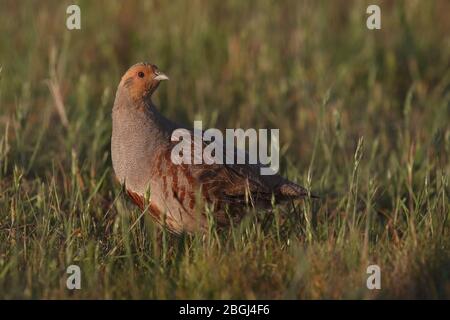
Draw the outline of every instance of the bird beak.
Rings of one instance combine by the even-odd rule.
[[[154,79],[154,80],[161,81],[165,80],[169,80],[169,78],[164,74],[160,72],[160,73],[155,76]]]

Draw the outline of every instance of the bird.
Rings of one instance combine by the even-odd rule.
[[[118,86],[112,111],[111,157],[115,176],[131,199],[141,210],[149,212],[156,222],[175,234],[206,232],[212,218],[217,228],[226,228],[241,221],[249,206],[260,208],[270,208],[274,205],[311,196],[306,189],[278,174],[270,175],[260,175],[261,164],[222,164],[218,163],[208,164],[177,164],[171,161],[171,153],[176,143],[172,141],[171,136],[174,130],[184,127],[166,118],[152,101],[152,97],[161,82],[170,79],[157,66],[148,62],[140,62],[130,67],[122,77]]]

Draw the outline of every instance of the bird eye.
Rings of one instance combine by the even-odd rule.
[[[145,77],[144,76],[144,71],[143,73],[142,71],[138,73],[138,76],[141,78]]]

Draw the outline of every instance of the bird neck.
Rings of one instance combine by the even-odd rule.
[[[127,94],[117,93],[113,109],[113,122],[118,126],[127,125],[122,121],[125,120],[135,123],[143,121],[146,125],[156,129],[167,134],[170,134],[179,126],[162,115],[152,101],[150,96],[146,96],[139,99],[133,99]]]

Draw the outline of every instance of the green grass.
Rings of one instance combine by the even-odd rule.
[[[151,3],[134,1],[79,1],[82,12],[82,31],[68,31],[65,27],[67,1],[0,1],[0,298],[267,298],[271,299],[346,298],[450,298],[449,170],[450,166],[450,28],[448,1],[369,1],[382,5],[382,31],[368,31],[365,24],[367,2],[361,1],[156,1]],[[232,128],[280,128],[282,174],[322,195],[322,199],[278,208],[270,218],[254,211],[242,224],[222,233],[176,237],[165,232],[128,201],[115,181],[110,160],[111,109],[120,75],[132,64],[145,59],[154,63],[172,79],[160,86],[154,100],[167,117],[189,125],[194,119],[203,120],[205,127]],[[82,269],[82,290],[68,291],[65,286],[67,266],[77,263]],[[369,291],[366,286],[368,264],[379,264],[382,274],[382,290]]]

